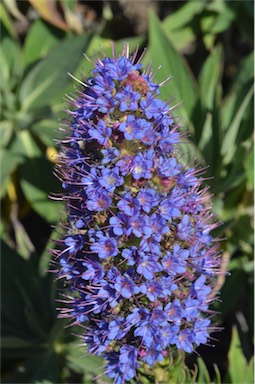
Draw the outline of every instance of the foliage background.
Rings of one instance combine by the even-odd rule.
[[[216,335],[215,346],[200,347],[198,353],[186,357],[186,365],[192,369],[196,360],[200,371],[192,380],[199,383],[253,383],[253,339],[254,335],[253,302],[253,195],[254,187],[253,96],[254,68],[253,43],[253,1],[198,0],[194,1],[124,1],[32,0],[26,1],[4,0],[0,4],[1,38],[0,73],[1,105],[0,147],[1,175],[1,265],[2,287],[1,323],[2,337],[2,383],[90,383],[103,363],[99,358],[88,356],[77,345],[76,329],[65,328],[66,322],[57,318],[55,297],[62,284],[54,282],[54,275],[45,271],[49,268],[49,247],[58,235],[56,225],[64,215],[61,203],[49,200],[48,194],[62,190],[52,174],[57,148],[58,124],[64,113],[64,95],[74,90],[68,71],[79,78],[81,73],[90,69],[82,54],[91,55],[102,48],[107,53],[111,51],[111,40],[115,40],[119,49],[123,41],[129,42],[131,49],[148,47],[143,62],[148,65],[151,61],[156,72],[155,80],[159,82],[170,76],[174,78],[161,90],[164,101],[174,96],[174,103],[181,103],[177,113],[183,118],[183,126],[190,130],[189,143],[182,146],[183,161],[190,162],[195,156],[201,165],[209,164],[207,174],[213,197],[214,211],[220,221],[224,222],[215,235],[227,239],[222,242],[223,260],[222,268],[230,272],[226,279],[219,279],[221,298],[212,309],[219,311],[217,322],[225,328]],[[192,381],[182,373],[174,381],[179,383]],[[108,379],[98,378],[95,383],[105,383]]]

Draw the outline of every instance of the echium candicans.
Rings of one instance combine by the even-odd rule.
[[[174,115],[174,108],[159,98],[161,86],[153,82],[153,74],[149,68],[143,68],[137,52],[130,56],[128,46],[124,46],[121,53],[117,54],[114,47],[112,57],[97,58],[92,62],[94,66],[89,77],[78,81],[79,85],[75,95],[69,98],[70,107],[56,172],[62,183],[64,191],[62,197],[67,211],[66,234],[55,253],[59,276],[66,280],[67,295],[65,307],[61,311],[61,316],[70,318],[74,324],[82,325],[81,336],[90,353],[102,356],[106,361],[105,372],[116,384],[120,384],[136,378],[137,371],[144,363],[152,367],[174,349],[192,352],[196,347],[209,341],[212,328],[209,307],[214,297],[214,288],[220,264],[220,254],[217,240],[213,239],[209,233],[218,225],[212,219],[208,188],[201,188],[203,169],[181,165],[178,145],[183,139]]]

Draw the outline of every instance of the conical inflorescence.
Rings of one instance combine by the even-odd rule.
[[[208,342],[211,326],[208,307],[214,297],[212,293],[219,272],[220,260],[218,243],[210,235],[211,230],[217,226],[212,220],[209,191],[201,186],[201,171],[192,166],[183,166],[180,161],[179,143],[183,140],[173,113],[174,108],[159,99],[160,85],[154,84],[151,69],[143,69],[136,52],[130,57],[128,46],[124,46],[120,56],[113,50],[113,57],[96,58],[89,78],[79,82],[79,90],[69,100],[72,105],[70,109],[56,172],[62,183],[64,191],[63,196],[67,214],[67,222],[63,224],[66,233],[54,255],[59,266],[58,275],[66,281],[67,296],[60,316],[70,318],[74,324],[81,324],[81,336],[90,353],[103,356],[106,361],[105,372],[119,384],[136,377],[136,372],[144,362],[150,366],[160,361],[174,348],[191,353],[197,346]]]

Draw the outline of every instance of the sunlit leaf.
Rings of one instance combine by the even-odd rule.
[[[202,384],[210,384],[211,382],[210,376],[207,368],[202,358],[198,358],[197,363],[198,363],[199,375],[198,373],[197,383]]]
[[[87,351],[85,347],[81,347],[77,344],[71,343],[68,348],[67,361],[67,366],[73,370],[77,372],[83,373],[85,382],[89,382],[98,375],[103,372],[104,363],[103,359],[97,356],[90,355]],[[105,376],[102,376],[102,381],[106,384],[111,382],[111,380]]]
[[[58,130],[58,121],[55,117],[50,120],[48,119],[44,119],[38,122],[33,124],[30,130],[35,135],[40,138],[41,141],[47,146],[53,146],[55,143],[54,139],[60,138],[61,134]]]
[[[253,86],[249,91],[246,96],[237,110],[234,118],[226,133],[222,143],[221,153],[224,157],[224,162],[225,164],[229,163],[232,159],[235,153],[235,150],[237,145],[236,140],[241,121],[242,120],[247,107],[250,102],[251,99],[254,92]]]
[[[219,105],[218,89],[221,79],[222,72],[223,66],[223,52],[222,48],[219,44],[210,54],[203,65],[202,69],[199,76],[199,83],[201,100],[203,107],[211,111],[215,105]]]
[[[26,111],[41,108],[46,105],[48,105],[55,99],[59,97],[63,98],[66,87],[70,81],[70,77],[68,76],[68,72],[73,73],[81,61],[83,52],[85,51],[90,41],[90,36],[87,35],[68,39],[60,43],[40,62],[32,69],[23,81],[20,89],[19,96],[22,110]]]
[[[228,130],[229,127],[233,119],[237,109],[240,105],[247,94],[253,82],[254,74],[254,55],[255,54],[251,53],[242,60],[239,66],[238,71],[232,82],[227,96],[225,99],[221,109],[221,116],[222,126],[223,130]]]
[[[198,99],[198,90],[194,79],[185,61],[175,49],[163,30],[155,14],[151,13],[150,16],[150,38],[151,56],[154,69],[160,68],[155,75],[155,79],[159,83],[163,81],[170,76],[174,77],[170,84],[161,88],[161,95],[164,100],[167,101],[174,97],[174,104],[182,103],[182,108],[178,109],[178,114],[184,116],[184,124],[192,122],[192,119]],[[191,123],[191,130],[194,131],[194,128]]]
[[[249,384],[253,383],[253,379],[252,381],[244,381],[244,380],[246,373],[247,367],[247,363],[243,353],[237,329],[235,326],[233,329],[232,335],[232,339],[230,348],[228,356],[230,362],[229,367],[229,372],[231,379],[232,384],[239,383],[244,383]]]
[[[205,3],[197,1],[198,2],[188,2],[182,5],[179,9],[172,13],[163,20],[162,26],[167,36],[171,41],[175,48],[179,51],[183,50],[187,45],[192,43],[197,38],[192,28],[192,22],[196,16],[201,13],[205,6]]]
[[[204,2],[200,1],[195,2],[191,1],[184,3],[183,4],[179,9],[178,9],[173,12],[168,16],[166,17],[162,23],[163,26],[166,32],[167,32],[179,29],[186,26],[193,21],[195,16],[200,14],[202,12],[206,5]]]
[[[25,40],[23,51],[24,62],[25,66],[45,56],[53,46],[57,43],[59,39],[56,33],[54,34],[43,20],[37,18],[33,23],[30,28]]]

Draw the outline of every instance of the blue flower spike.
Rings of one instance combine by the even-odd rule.
[[[215,298],[216,285],[221,263],[220,250],[218,239],[213,239],[210,233],[218,224],[213,222],[208,188],[202,188],[204,170],[183,165],[180,161],[180,150],[178,146],[186,135],[180,130],[175,114],[175,108],[160,99],[160,86],[153,82],[153,75],[150,69],[143,68],[137,52],[130,56],[128,45],[124,45],[119,56],[114,47],[112,57],[95,58],[94,67],[88,79],[78,80],[77,92],[68,99],[71,105],[65,137],[60,143],[61,148],[56,173],[63,183],[63,196],[67,217],[63,227],[67,233],[54,254],[58,277],[64,279],[67,291],[66,302],[60,313],[60,317],[68,317],[75,324],[81,326],[81,337],[89,352],[101,356],[106,360],[105,373],[117,384],[123,384],[132,379],[137,380],[137,373],[144,364],[152,367],[175,349],[190,353],[200,345],[210,342],[210,333],[217,328],[211,323],[212,311],[208,308]]]

